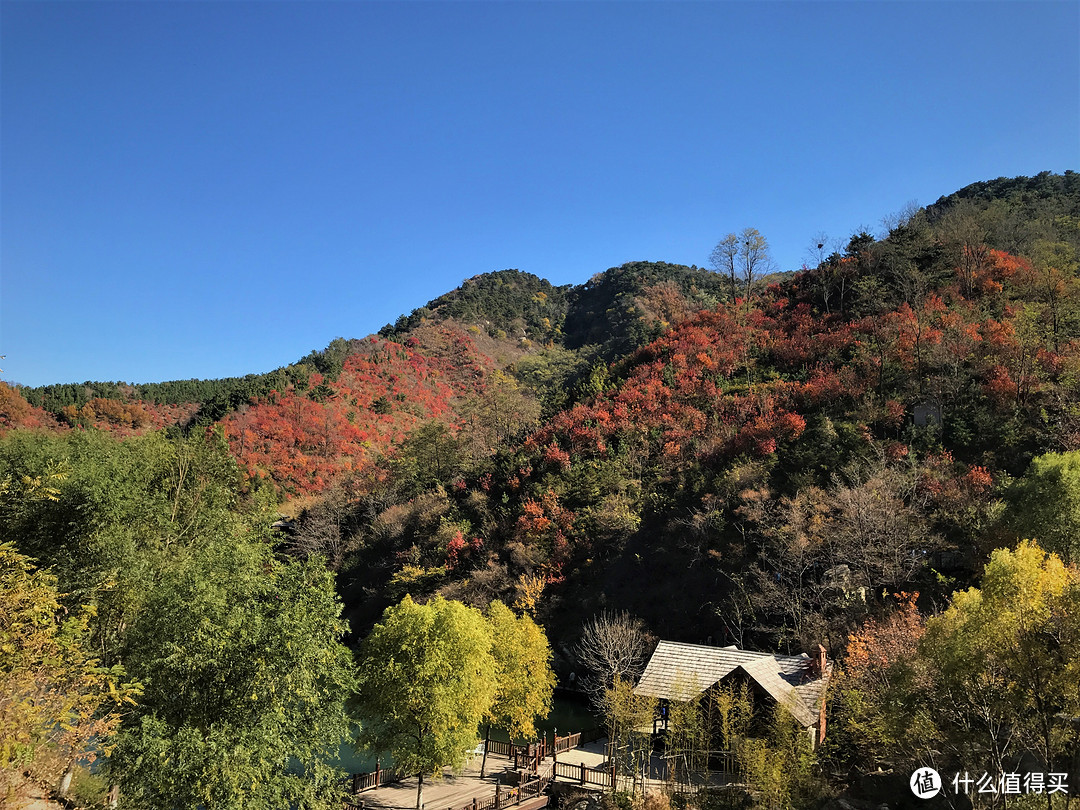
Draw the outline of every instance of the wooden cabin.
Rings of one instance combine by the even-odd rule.
[[[739,649],[735,646],[717,647],[666,641],[659,641],[635,690],[637,694],[657,698],[661,707],[653,730],[666,730],[667,714],[665,708],[668,701],[684,702],[704,694],[715,685],[745,678],[754,688],[755,694],[765,696],[784,707],[808,733],[814,746],[823,741],[826,727],[825,706],[825,691],[834,666],[820,645],[813,655],[790,656]]]

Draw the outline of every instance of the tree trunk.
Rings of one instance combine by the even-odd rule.
[[[488,724],[485,736],[484,750],[483,755],[480,776],[482,780],[485,776],[486,759],[488,752],[488,747],[490,739],[490,724]]]
[[[74,763],[69,763],[61,779],[57,789],[58,796],[62,798],[66,797],[70,788],[74,773]]]
[[[418,788],[416,806],[416,810],[423,810],[423,780],[424,774],[422,770],[418,775]]]

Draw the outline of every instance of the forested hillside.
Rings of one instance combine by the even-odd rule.
[[[668,265],[628,265],[608,271],[572,293],[563,333],[577,337],[508,364],[527,389],[547,351],[580,351],[574,312],[588,312],[580,323],[615,323],[606,333],[634,349],[610,364],[600,361],[610,342],[588,342],[588,375],[579,372],[559,409],[547,403],[545,424],[487,457],[463,454],[453,431],[436,444],[408,443],[394,463],[426,466],[433,487],[423,491],[395,476],[393,463],[342,524],[357,548],[343,575],[357,594],[441,591],[480,603],[497,596],[534,608],[570,633],[582,607],[618,596],[656,629],[693,640],[710,637],[796,649],[818,638],[837,646],[886,591],[921,589],[925,599],[944,599],[956,583],[972,582],[990,548],[1008,534],[1003,515],[1012,483],[1040,454],[1076,450],[1076,315],[1077,195],[1073,176],[997,183],[998,197],[974,203],[967,189],[934,205],[934,218],[912,211],[880,241],[862,232],[814,267],[732,302],[720,275]],[[1025,210],[1021,232],[1011,225],[1011,194],[1047,187],[1036,214]],[[672,591],[670,579],[640,576],[658,566],[690,586]],[[354,609],[378,611],[378,602],[357,601]]]
[[[117,764],[160,791],[167,780],[139,757],[199,724],[177,702],[205,687],[196,671],[221,657],[263,645],[276,653],[236,678],[249,702],[277,712],[272,681],[297,666],[306,691],[340,695],[351,689],[336,616],[343,607],[351,643],[364,638],[385,610],[403,599],[459,601],[485,610],[497,599],[546,627],[562,677],[581,667],[574,648],[585,619],[604,610],[627,610],[658,638],[796,653],[822,644],[841,665],[826,758],[835,790],[853,773],[909,766],[915,754],[910,735],[931,734],[939,755],[964,764],[963,733],[997,745],[1002,721],[1048,766],[1080,743],[1064,718],[1080,716],[1080,633],[1070,599],[1080,600],[1080,188],[1076,172],[978,183],[891,219],[879,238],[861,231],[832,244],[816,237],[815,260],[799,270],[758,277],[657,262],[635,262],[606,270],[581,285],[560,287],[515,270],[480,275],[364,340],[341,340],[275,372],[227,380],[0,388],[0,546],[21,568],[46,567],[57,581],[38,583],[86,621],[73,638],[103,667],[128,666],[83,682],[87,693],[121,695],[126,679],[147,683],[121,727]],[[309,718],[287,718],[309,781],[266,781],[273,802],[330,794],[318,756],[345,722],[338,704]],[[976,629],[992,627],[999,638],[1031,630],[1020,646],[1052,671],[1044,704],[987,648]],[[930,685],[978,691],[983,677],[1000,687],[1000,704],[954,716],[925,696]],[[162,616],[180,603],[179,621],[200,641],[187,664],[162,645]],[[227,722],[252,725],[250,746],[266,748],[275,732],[245,703]],[[327,629],[296,630],[284,651],[273,635],[303,612],[326,619]],[[1011,587],[1032,600],[1030,612],[1017,617],[999,605],[988,620],[976,605],[1010,604]],[[923,694],[918,726],[887,713],[913,693]],[[245,780],[272,772],[276,749],[244,766]],[[225,604],[234,634],[207,635]],[[984,657],[949,658],[960,641]],[[296,519],[272,535],[278,509]],[[185,684],[174,696],[162,690],[172,677]]]

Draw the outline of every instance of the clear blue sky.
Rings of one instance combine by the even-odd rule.
[[[754,225],[768,237],[781,269],[798,269],[815,233],[844,238],[914,200],[924,205],[975,180],[1080,168],[1080,4],[1045,2],[471,3],[13,2],[1,1],[0,350],[4,380],[33,384],[93,379],[139,381],[234,375],[275,369],[340,336],[362,337],[477,273],[517,267],[560,283],[575,283],[628,260],[655,260],[704,265],[713,245],[728,231]]]

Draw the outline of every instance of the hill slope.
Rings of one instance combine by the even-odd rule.
[[[8,393],[8,423],[48,425],[50,411],[78,425],[85,409],[124,413],[91,401],[112,390],[124,407],[153,399],[170,406],[193,390],[199,414],[180,413],[192,425],[217,420],[249,474],[271,480],[281,492],[317,496],[345,483],[345,501],[311,502],[298,532],[332,519],[344,584],[359,627],[400,595],[441,592],[480,604],[496,596],[538,613],[567,637],[581,612],[604,603],[629,606],[678,638],[758,638],[761,644],[797,644],[816,637],[837,643],[885,589],[917,588],[932,597],[979,571],[986,548],[1001,535],[1000,496],[1041,452],[1080,449],[1080,214],[1080,185],[1072,172],[975,184],[895,221],[885,239],[861,233],[816,266],[757,289],[750,301],[729,301],[721,278],[695,267],[641,261],[610,269],[575,287],[559,287],[517,270],[477,276],[366,341],[340,341],[272,374],[198,385],[49,387]],[[670,580],[649,570],[686,582],[673,597]]]

